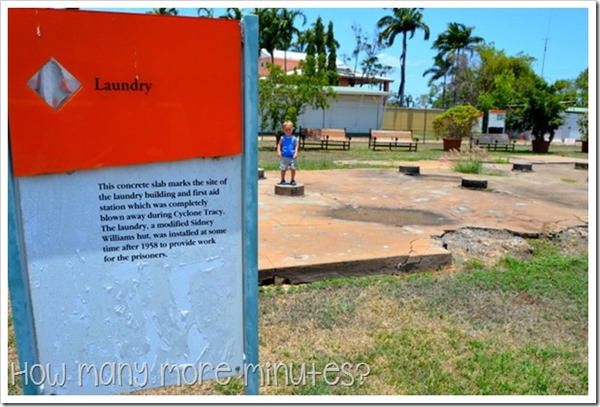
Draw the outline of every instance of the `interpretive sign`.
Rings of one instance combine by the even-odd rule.
[[[9,112],[16,226],[11,237],[19,241],[26,295],[30,298],[36,364],[25,363],[8,373],[43,394],[113,394],[169,385],[185,385],[244,373],[244,215],[243,211],[244,171],[242,124],[242,58],[241,25],[236,21],[64,10],[9,9]]]
[[[488,113],[488,128],[491,127],[496,128],[500,128],[504,129],[505,125],[506,110],[490,110]]]

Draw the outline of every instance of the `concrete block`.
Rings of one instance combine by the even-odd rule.
[[[514,163],[513,166],[512,171],[531,172],[533,171],[532,166],[532,164],[528,163]]]
[[[487,180],[479,179],[473,179],[463,178],[461,182],[461,186],[465,188],[474,189],[486,189],[488,185],[488,181]]]
[[[282,196],[304,196],[304,184],[291,185],[287,184],[285,185],[275,184],[275,194]]]
[[[420,167],[418,166],[399,166],[399,172],[408,175],[420,175]]]

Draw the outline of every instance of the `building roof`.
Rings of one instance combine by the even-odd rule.
[[[304,53],[292,51],[288,51],[274,50],[274,55],[272,56],[276,59],[281,59],[296,60],[298,61],[306,59],[306,54]],[[271,56],[266,49],[261,49],[260,58],[271,58]]]
[[[336,86],[331,86],[332,90],[338,94],[353,95],[379,96],[393,96],[396,94],[395,92],[376,90],[368,88],[360,87]]]
[[[588,108],[584,107],[570,107],[566,109],[567,114],[568,113],[584,113],[588,112]]]

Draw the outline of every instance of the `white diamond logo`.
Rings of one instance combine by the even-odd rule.
[[[27,85],[33,90],[50,106],[57,110],[82,84],[57,61],[51,57],[50,60],[44,64],[40,70],[38,71],[28,80]]]

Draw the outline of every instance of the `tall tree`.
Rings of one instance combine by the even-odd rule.
[[[327,83],[331,85],[337,85],[339,78],[336,64],[338,43],[335,39],[333,29],[333,22],[329,23],[326,33],[322,20],[319,16],[310,28],[299,35],[296,45],[297,49],[300,41],[306,54],[306,58],[303,64],[303,69],[307,71],[309,76],[314,75],[318,72],[322,72],[326,73]]]
[[[377,27],[382,30],[379,37],[380,41],[388,47],[392,46],[397,35],[402,34],[402,52],[400,56],[400,83],[398,93],[398,98],[401,106],[404,105],[406,61],[407,55],[407,40],[413,37],[417,29],[423,30],[425,40],[429,40],[430,31],[428,26],[422,21],[423,15],[421,12],[422,8],[392,8],[392,15],[382,17],[377,23]]]
[[[327,59],[326,43],[325,32],[325,28],[321,17],[318,17],[313,27],[313,32],[312,41],[314,49],[316,61],[317,71],[326,71]]]
[[[339,47],[339,43],[335,40],[334,33],[334,29],[333,22],[329,21],[328,28],[326,34],[327,63],[327,68],[328,85],[335,86],[339,85],[339,75],[337,69],[337,48]]]
[[[353,87],[355,83],[354,78],[357,78],[357,70],[360,65],[362,71],[361,78],[359,82],[361,87],[366,83],[370,83],[369,78],[380,75],[385,77],[392,68],[391,66],[383,65],[379,60],[378,55],[383,47],[379,39],[379,31],[375,30],[372,37],[363,33],[362,28],[357,24],[353,24],[352,28],[355,38],[355,46],[351,55],[344,59],[353,64],[353,78],[350,83]]]

